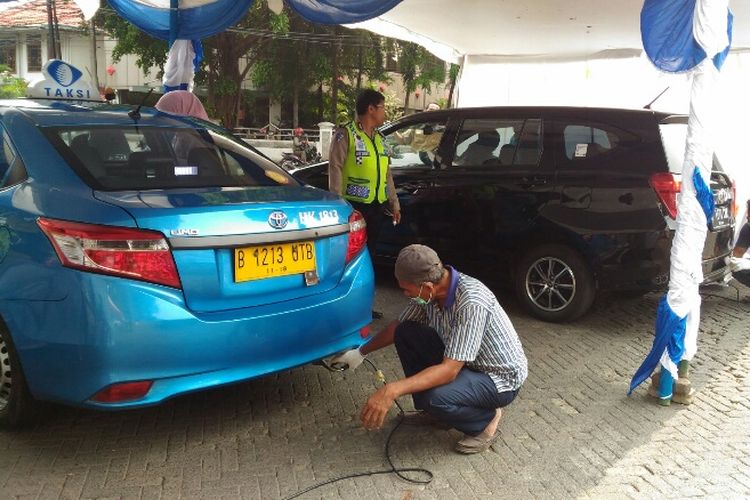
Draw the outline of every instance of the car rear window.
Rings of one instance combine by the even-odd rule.
[[[684,117],[684,122],[680,121],[683,117],[675,117],[667,121],[660,124],[659,126],[663,144],[670,172],[678,174],[682,172],[686,145],[687,129],[687,117]],[[714,153],[712,164],[712,170],[715,172],[723,172],[723,169],[717,156]]]
[[[215,130],[198,128],[170,128],[129,125],[123,126],[53,128],[47,132],[55,146],[87,183],[100,190],[134,190],[194,187],[268,186],[299,185],[294,179],[272,162],[246,146],[230,135]]]
[[[681,173],[683,165],[686,143],[687,127],[687,123],[664,123],[659,126],[663,144],[668,163],[669,171],[673,173]]]

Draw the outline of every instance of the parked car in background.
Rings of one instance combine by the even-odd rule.
[[[155,404],[180,394],[244,380],[309,363],[364,343],[371,317],[374,282],[362,216],[338,196],[300,184],[286,172],[223,129],[197,119],[172,116],[153,110],[97,103],[26,99],[0,102],[0,424],[19,424],[34,414],[34,400],[46,400],[93,408],[120,409]]]
[[[561,107],[496,107],[456,109],[421,113],[406,117],[383,128],[402,208],[402,223],[395,227],[385,221],[377,251],[379,259],[393,259],[401,248],[416,241],[434,247],[447,263],[453,264],[485,281],[512,284],[518,298],[532,315],[549,322],[577,319],[589,309],[598,291],[617,291],[631,296],[667,286],[671,243],[676,224],[676,197],[680,189],[687,117],[645,110]],[[706,281],[720,281],[727,275],[735,215],[733,183],[715,158],[710,184],[717,205],[703,253],[703,270]],[[318,187],[327,187],[327,164],[293,170],[294,177]]]

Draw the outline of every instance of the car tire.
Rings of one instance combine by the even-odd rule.
[[[28,389],[15,347],[5,325],[0,324],[0,427],[17,427],[30,422],[35,413],[35,403]]]
[[[559,244],[545,244],[531,249],[522,256],[517,265],[514,280],[514,287],[519,300],[532,315],[544,321],[555,322],[571,321],[586,313],[593,303],[596,291],[595,284],[591,270],[582,255],[569,247]]]

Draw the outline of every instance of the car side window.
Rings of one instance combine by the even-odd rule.
[[[390,168],[396,168],[419,167],[431,169],[434,165],[434,159],[446,129],[446,124],[444,120],[417,123],[408,125],[390,133],[385,138],[385,150],[390,159]]]
[[[12,164],[15,158],[15,153],[10,144],[4,130],[0,129],[0,132],[2,132],[2,148],[0,151],[0,178],[4,177],[7,172]]]
[[[538,118],[514,119],[468,119],[463,122],[457,141],[453,157],[453,166],[479,167],[484,166],[508,167],[518,165],[539,165],[542,149],[542,120]]]
[[[620,142],[619,136],[613,130],[608,130],[602,126],[598,126],[590,124],[566,124],[563,128],[563,137],[565,158],[570,161],[579,161],[595,157],[606,154],[617,148]]]
[[[0,190],[22,182],[28,178],[27,173],[23,163],[13,147],[6,132],[0,128],[0,132],[2,132],[2,148],[0,151]]]

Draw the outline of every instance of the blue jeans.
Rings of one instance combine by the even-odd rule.
[[[494,417],[498,408],[504,407],[511,403],[517,394],[518,390],[499,392],[489,375],[463,367],[454,381],[412,395],[415,408],[422,410],[460,431],[473,436],[480,434]],[[439,364],[443,361],[445,347],[437,332],[432,328],[413,321],[407,321],[400,324],[395,331],[394,343],[405,374],[409,377],[431,366]]]

